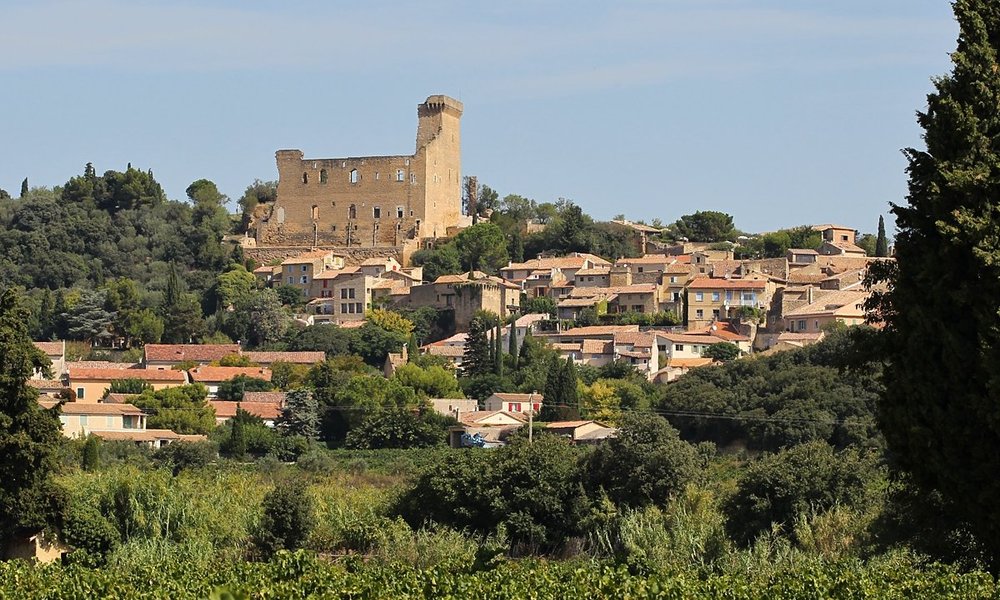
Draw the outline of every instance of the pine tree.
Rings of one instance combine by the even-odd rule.
[[[467,377],[486,374],[493,371],[492,343],[489,337],[490,325],[484,318],[476,316],[472,319],[467,338],[461,368],[462,374]]]
[[[286,403],[278,420],[276,426],[287,434],[292,435],[298,435],[310,439],[318,438],[320,421],[318,402],[313,394],[307,389],[298,389],[286,393]]]
[[[926,151],[907,149],[909,182],[908,206],[894,206],[898,232],[895,244],[896,267],[887,262],[875,268],[873,280],[887,280],[891,290],[874,301],[875,314],[885,320],[883,358],[890,359],[884,373],[885,391],[880,408],[880,422],[891,452],[924,490],[937,490],[952,502],[955,515],[969,522],[981,542],[1000,559],[1000,468],[1000,334],[1000,165],[1000,62],[1000,5],[993,0],[957,0],[953,6],[960,28],[957,51],[952,54],[953,72],[934,81],[936,90],[928,96],[928,109],[917,116],[925,133]]]
[[[27,196],[29,189],[28,178],[26,177],[21,184],[20,194],[20,198],[24,198]]]
[[[875,249],[875,257],[888,257],[888,245],[885,231],[884,218],[880,214],[878,225],[878,230]]]
[[[37,400],[37,391],[25,384],[37,368],[48,369],[49,361],[33,344],[27,329],[29,312],[15,291],[7,290],[0,294],[0,458],[0,542],[0,550],[6,542],[34,534],[54,524],[62,509],[62,496],[54,488],[52,477],[59,466],[59,455],[63,440],[57,409],[44,410]]]

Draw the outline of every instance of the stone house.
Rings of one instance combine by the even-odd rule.
[[[148,383],[155,391],[186,384],[188,376],[182,371],[163,369],[117,369],[79,368],[70,366],[67,374],[68,386],[75,394],[77,403],[99,403],[113,381],[129,379],[138,379]]]
[[[698,276],[689,283],[687,291],[687,321],[690,328],[704,327],[715,321],[733,318],[741,307],[747,307],[767,311],[775,289],[774,283],[766,279],[718,279]]]
[[[484,400],[484,406],[487,411],[500,411],[508,413],[527,413],[530,409],[537,414],[541,409],[544,398],[541,393],[527,394],[529,393],[512,393],[496,392]]]
[[[175,366],[190,362],[201,365],[205,365],[218,361],[227,356],[240,354],[241,350],[239,344],[146,344],[144,348],[144,359],[143,363],[146,369],[155,369],[168,370]]]

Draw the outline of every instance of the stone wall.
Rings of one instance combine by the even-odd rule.
[[[406,253],[404,246],[395,246],[356,248],[347,248],[336,246],[320,246],[316,247],[304,246],[260,246],[262,247],[244,249],[244,255],[262,265],[276,263],[312,250],[327,250],[344,257],[345,266],[355,266],[367,259],[372,258],[393,257],[402,264],[406,264],[402,259]]]
[[[259,245],[286,246],[320,246],[367,247],[400,246],[407,240],[441,236],[461,223],[460,120],[463,108],[461,103],[445,96],[432,96],[419,106],[416,151],[411,155],[400,155],[317,159],[305,158],[301,150],[280,150],[275,153],[279,176],[276,202],[256,215],[252,227]]]

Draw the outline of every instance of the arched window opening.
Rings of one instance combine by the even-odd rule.
[[[311,212],[311,218],[315,221],[319,219],[319,214],[318,205],[312,205]]]
[[[352,204],[349,208],[349,219],[355,219],[357,218],[357,214],[356,205]]]
[[[350,172],[349,177],[350,183],[355,184],[358,182],[358,177],[359,177],[357,169],[352,169]]]
[[[302,183],[304,184],[308,184],[308,174],[307,172],[303,172],[302,177]]]
[[[328,183],[328,172],[325,168],[320,170],[320,184],[324,184]]]

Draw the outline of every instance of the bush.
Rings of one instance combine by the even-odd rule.
[[[263,514],[255,540],[256,545],[265,556],[272,556],[279,550],[292,550],[301,548],[315,525],[315,509],[306,485],[303,481],[296,479],[281,482],[263,498]]]
[[[346,447],[350,449],[413,448],[420,448],[444,444],[446,437],[446,429],[418,415],[404,409],[387,409],[370,414],[356,427],[349,432],[345,441]]]
[[[734,540],[743,545],[750,544],[759,534],[772,530],[772,524],[776,524],[781,530],[791,532],[798,515],[811,511],[821,513],[837,506],[865,510],[886,487],[885,471],[873,453],[862,453],[854,449],[837,452],[825,442],[813,442],[797,446],[763,458],[747,467],[738,478],[736,491],[726,504],[725,511],[728,517],[727,529]]]
[[[588,486],[593,493],[602,489],[615,504],[622,506],[666,505],[672,496],[683,490],[698,472],[699,459],[694,447],[680,439],[676,430],[663,418],[655,414],[627,413],[622,418],[617,436],[604,442],[590,456],[586,470],[589,475]]]
[[[115,525],[91,505],[80,503],[72,503],[66,510],[62,532],[62,540],[74,548],[81,550],[94,557],[104,558],[121,544],[121,536]]]
[[[218,447],[214,442],[208,441],[189,442],[180,441],[169,444],[156,451],[153,455],[154,461],[171,468],[175,476],[185,469],[203,467],[215,460],[218,455]]]

